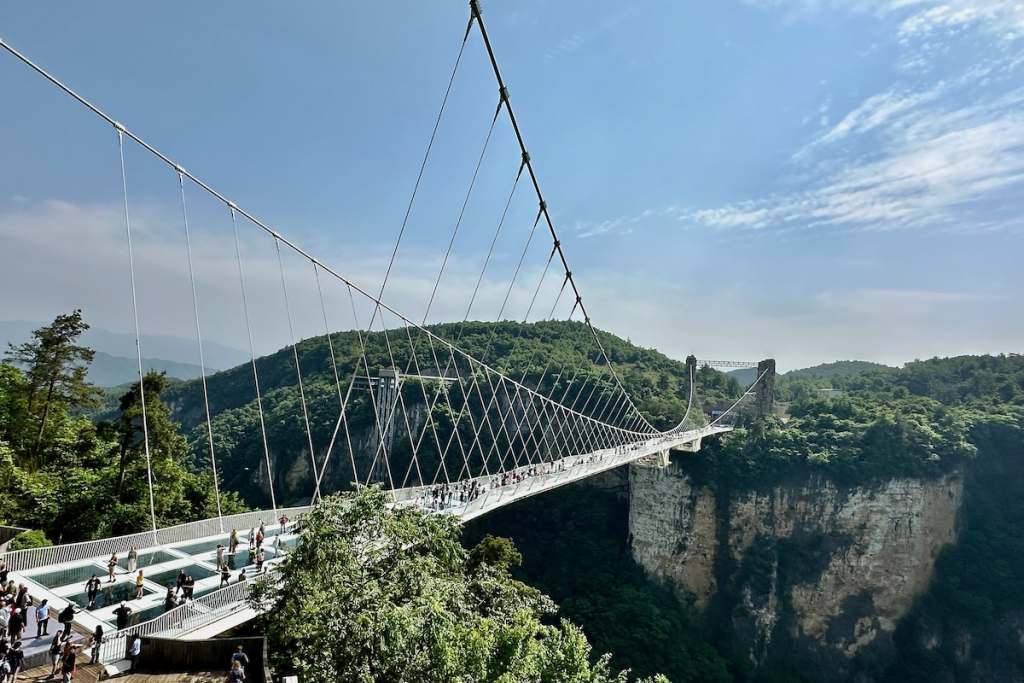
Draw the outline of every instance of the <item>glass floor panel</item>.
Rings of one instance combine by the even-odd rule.
[[[281,542],[281,547],[287,550],[290,549],[294,549],[297,545],[300,537],[294,537],[290,539],[283,539]],[[273,544],[269,547],[273,548]]]
[[[120,583],[101,587],[97,595],[96,604],[96,609],[100,609],[105,607],[114,605],[123,600],[126,601],[135,599],[136,591],[136,587],[133,583]],[[66,598],[81,607],[86,608],[88,604],[87,593],[83,591]],[[144,595],[151,595],[154,591],[144,588]]]
[[[194,564],[185,566],[186,567],[165,570],[145,577],[149,580],[164,587],[175,584],[180,571],[184,568],[185,574],[192,576],[196,581],[206,578],[217,576],[216,572]]]
[[[141,610],[134,611],[129,617],[129,626],[133,626],[140,623],[156,618],[165,612],[164,606],[161,604]],[[116,621],[116,617],[112,617],[112,621]]]
[[[139,553],[137,567],[142,568],[165,562],[176,560],[180,558],[162,550],[153,550]],[[128,563],[127,557],[125,556],[120,558],[118,564],[121,569],[126,570]]]
[[[248,549],[240,549],[234,555],[226,554],[224,559],[227,564],[229,569],[236,570],[255,564],[255,553],[250,553]],[[265,561],[272,560],[274,553],[268,548],[264,548],[264,555]],[[217,558],[211,556],[211,561],[215,563]]]
[[[56,571],[28,576],[31,580],[50,589],[79,583],[84,584],[91,576],[95,575],[102,579],[106,578],[106,572],[94,564],[72,567]]]
[[[220,539],[214,539],[192,543],[172,548],[174,550],[190,555],[198,555],[210,552],[215,551],[218,544],[227,546],[227,537]]]

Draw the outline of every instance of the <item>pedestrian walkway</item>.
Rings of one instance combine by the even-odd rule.
[[[189,673],[137,673],[115,679],[118,683],[223,683],[227,676],[227,672],[191,672]],[[76,678],[75,683],[79,683]]]
[[[249,580],[257,575],[257,552],[250,550],[249,537],[255,530],[243,530],[238,535],[239,545],[235,553],[228,553],[229,534],[223,533],[161,546],[138,549],[137,569],[144,572],[143,598],[136,598],[136,572],[128,572],[127,548],[119,548],[112,583],[107,577],[108,556],[87,557],[71,562],[11,573],[12,578],[27,585],[36,605],[43,598],[47,598],[51,607],[50,636],[60,630],[56,612],[69,604],[75,606],[75,633],[84,641],[97,625],[101,625],[108,637],[118,631],[115,611],[123,600],[131,610],[126,626],[130,626],[154,619],[168,610],[166,601],[167,589],[180,589],[179,576],[186,575],[195,580],[191,598],[198,598],[224,585],[218,567],[222,564],[228,568],[229,582],[236,583],[243,572]],[[266,527],[261,550],[268,568],[296,544],[298,540],[293,523],[283,527],[278,524]],[[30,609],[29,620],[23,641],[27,657],[47,650],[51,638],[34,638],[36,631],[34,609]],[[94,605],[90,605],[85,583],[92,576],[101,581]],[[180,590],[174,593],[181,604]]]
[[[52,668],[48,665],[44,666],[35,667],[19,675],[19,683],[23,681],[33,683],[48,681],[60,681],[60,673],[54,678],[48,677]],[[74,683],[96,683],[99,679],[102,669],[99,665],[83,665],[77,667]]]

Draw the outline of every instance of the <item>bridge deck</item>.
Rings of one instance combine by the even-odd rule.
[[[244,585],[238,585],[239,573],[244,569],[249,579],[256,573],[254,556],[248,550],[249,529],[266,520],[265,569],[270,570],[298,540],[294,521],[282,529],[274,520],[272,511],[259,511],[123,537],[10,553],[6,557],[16,581],[26,583],[35,599],[47,598],[52,610],[59,611],[70,603],[77,607],[76,624],[91,631],[100,623],[109,635],[116,631],[115,609],[123,599],[133,611],[128,627],[104,645],[104,662],[122,656],[125,636],[134,633],[188,638],[193,633],[209,633],[246,611]],[[497,508],[642,459],[665,450],[691,444],[704,437],[728,431],[729,427],[709,427],[663,435],[640,442],[540,464],[526,464],[499,474],[482,476],[447,485],[400,489],[393,492],[396,505],[416,507],[468,521]],[[194,600],[167,615],[164,602],[167,586],[173,586],[181,569],[195,579]],[[227,547],[230,527],[239,530],[239,546],[236,554],[223,554],[231,572],[230,584],[223,590],[216,560],[218,543]],[[135,600],[135,574],[127,571],[127,550],[134,546],[138,548],[138,567],[144,574],[144,596]],[[94,575],[103,581],[94,609],[89,609],[85,584]],[[119,559],[113,583],[107,580],[107,562],[114,551]],[[278,513],[296,516],[307,508],[278,509]]]
[[[116,618],[114,611],[123,599],[133,611],[129,618],[129,627],[155,619],[166,611],[164,604],[167,586],[176,586],[177,575],[183,570],[195,579],[194,598],[217,591],[221,583],[216,557],[218,543],[225,546],[224,560],[231,571],[230,583],[235,583],[244,569],[248,579],[256,575],[255,554],[249,552],[249,534],[246,530],[239,533],[239,544],[236,554],[226,553],[229,533],[211,535],[196,539],[163,546],[139,548],[138,569],[143,571],[143,598],[136,599],[136,574],[127,572],[127,548],[121,549],[113,583],[108,580],[107,564],[110,559],[109,555],[95,556],[56,565],[44,566],[11,574],[20,583],[25,583],[35,600],[47,599],[52,612],[60,611],[68,604],[74,605],[76,610],[75,623],[91,632],[101,624],[107,634],[116,631]],[[293,522],[283,531],[277,523],[267,527],[263,547],[267,569],[298,541]],[[85,584],[94,575],[102,581],[94,608],[89,607]],[[51,619],[51,636],[58,628],[54,615]]]

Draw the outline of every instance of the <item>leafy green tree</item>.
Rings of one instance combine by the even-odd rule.
[[[385,493],[373,488],[354,494],[328,497],[303,519],[303,538],[284,562],[281,582],[261,582],[254,586],[250,600],[255,605],[270,606],[264,623],[279,670],[294,670],[305,680],[377,682],[421,681],[425,683],[539,681],[592,683],[627,680],[626,673],[611,674],[607,656],[591,662],[591,648],[581,630],[565,620],[555,627],[541,622],[557,609],[548,597],[509,576],[507,565],[517,558],[509,544],[492,539],[483,547],[468,552],[460,543],[460,530],[455,520],[406,508],[390,509]]]
[[[171,420],[169,408],[160,398],[167,386],[167,378],[164,372],[149,371],[144,377],[142,387],[137,382],[120,398],[120,418],[115,425],[106,427],[112,429],[117,439],[117,465],[106,473],[111,492],[110,499],[114,509],[110,531],[114,533],[125,533],[149,526],[149,474],[146,467],[151,467],[154,504],[158,526],[165,526],[188,520],[210,516],[213,490],[212,475],[205,473],[191,473],[183,466],[188,458],[188,446],[176,423]],[[222,498],[222,508],[228,513],[242,509],[235,494],[225,492]],[[147,431],[143,429],[142,393],[145,397],[145,425],[148,431],[149,463],[145,456]]]
[[[98,391],[86,381],[87,368],[94,356],[94,351],[77,343],[78,337],[90,327],[83,321],[81,309],[77,309],[71,313],[58,315],[52,323],[33,331],[32,339],[19,345],[10,345],[6,355],[10,362],[25,368],[27,383],[27,394],[21,418],[12,421],[13,425],[22,425],[33,432],[34,443],[25,450],[30,462],[36,467],[51,413],[58,411],[87,409],[98,405]],[[30,438],[26,435],[19,435],[21,439]]]

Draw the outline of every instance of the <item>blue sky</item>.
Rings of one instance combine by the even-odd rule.
[[[747,359],[774,356],[785,369],[843,357],[895,362],[939,354],[1022,351],[1024,135],[1024,9],[1008,0],[749,0],[708,3],[484,3],[485,17],[554,218],[596,324],[672,355]],[[0,6],[0,34],[189,169],[371,290],[379,284],[465,24],[467,9],[462,2],[398,3],[101,3],[23,3]],[[41,319],[76,305],[101,327],[129,330],[117,144],[111,130],[6,55],[0,55],[4,105],[0,114],[0,278],[2,319]],[[385,300],[415,320],[421,316],[498,98],[479,38],[472,34]],[[143,331],[190,336],[192,322],[175,177],[131,146],[127,156],[133,225],[138,230]],[[517,168],[518,153],[506,120],[496,127],[431,319],[460,318]],[[222,343],[244,348],[226,212],[189,188],[205,332]],[[260,352],[288,342],[272,244],[249,229],[244,244]],[[494,317],[537,205],[521,186],[473,317]],[[318,333],[323,325],[310,270],[294,259],[286,262],[298,335]],[[536,243],[508,317],[522,317],[549,247]],[[328,288],[331,326],[350,327],[343,289]]]

